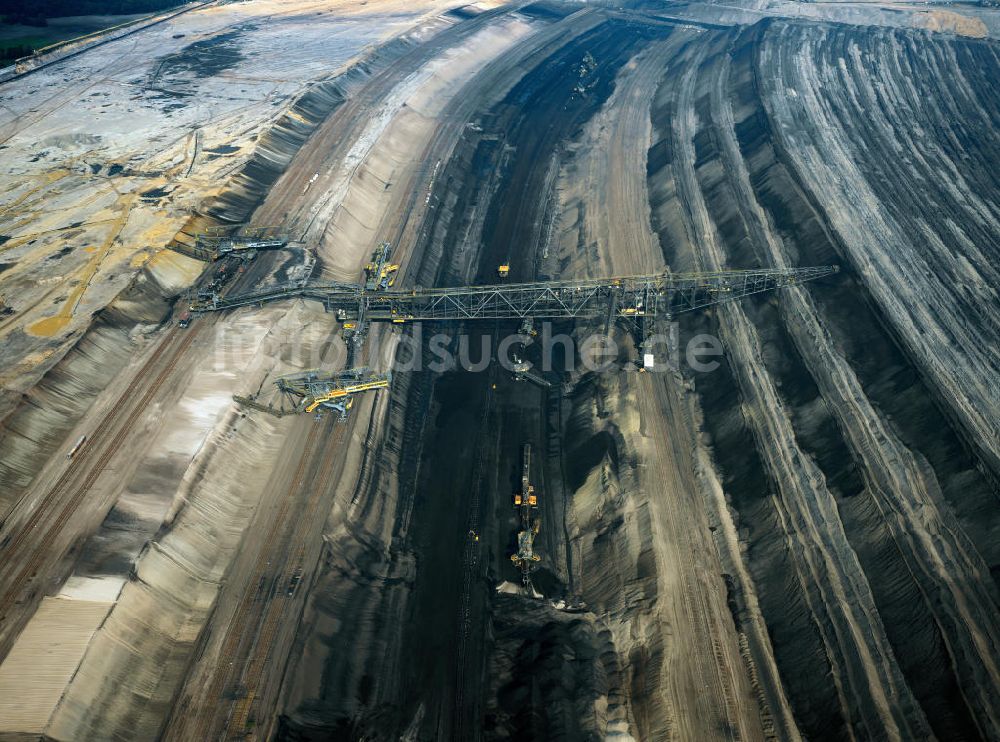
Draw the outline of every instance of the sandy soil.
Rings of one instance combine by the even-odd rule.
[[[163,24],[3,85],[0,95],[0,140],[6,165],[0,184],[3,273],[0,288],[12,313],[2,317],[4,387],[24,390],[64,351],[66,340],[89,324],[89,317],[126,286],[138,268],[170,240],[202,202],[219,192],[221,186],[247,159],[258,136],[308,83],[334,75],[369,46],[413,26],[427,10],[413,5],[379,3],[378,8],[328,2],[256,2],[220,6],[181,15]]]

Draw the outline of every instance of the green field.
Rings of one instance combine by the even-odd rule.
[[[0,0],[0,15],[7,16],[9,22],[16,22],[25,18],[44,19],[73,16],[98,15],[108,16],[151,13],[178,5],[178,0],[35,0],[29,4],[21,0]]]
[[[0,0],[0,65],[31,54],[34,50],[106,29],[143,16],[184,4],[176,0],[36,0],[28,5],[20,0]]]
[[[46,35],[34,35],[32,36],[20,36],[12,38],[6,38],[0,37],[0,62],[11,61],[30,54],[33,50],[63,40]]]
[[[46,20],[46,25],[42,26],[14,23],[0,23],[0,62],[9,61],[31,54],[34,50],[89,34],[143,17],[149,13],[138,13],[123,15],[93,15],[51,18]],[[165,6],[168,7],[179,5],[175,0]]]

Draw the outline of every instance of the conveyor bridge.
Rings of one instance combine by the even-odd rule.
[[[297,297],[313,298],[323,302],[326,308],[351,317],[364,316],[366,321],[389,321],[393,322],[496,319],[519,319],[628,318],[635,319],[674,315],[821,278],[837,272],[837,266],[688,273],[666,273],[595,279],[425,289],[368,291],[362,285],[339,283],[320,283],[289,286],[224,298],[214,295],[198,299],[190,308],[198,312],[222,310]]]

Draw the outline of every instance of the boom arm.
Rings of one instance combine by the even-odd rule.
[[[310,414],[318,407],[328,402],[335,401],[361,392],[388,388],[389,382],[388,377],[380,377],[362,382],[341,387],[333,387],[305,400],[305,411]]]
[[[321,406],[331,402],[337,402],[362,392],[387,388],[391,377],[387,374],[371,374],[365,368],[355,368],[333,373],[312,371],[280,377],[275,383],[281,392],[300,398],[300,402],[296,405],[296,409],[311,413]]]

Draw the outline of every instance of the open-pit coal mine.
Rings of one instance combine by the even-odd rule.
[[[40,49],[0,70],[0,742],[35,740],[638,740],[1000,740],[1000,8],[991,2],[573,1],[210,0],[88,21],[106,29]],[[22,33],[13,16],[0,25],[3,40]]]

